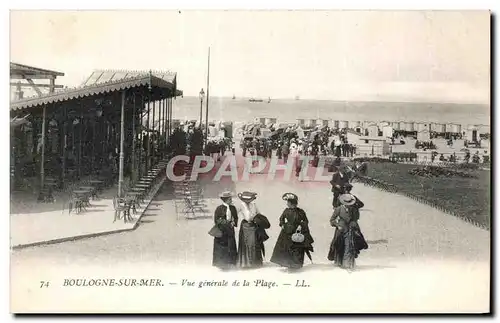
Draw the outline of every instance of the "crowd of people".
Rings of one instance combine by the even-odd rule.
[[[326,127],[322,128],[318,126],[313,129],[308,129],[304,130],[297,126],[290,126],[286,128],[281,128],[275,129],[271,126],[269,136],[265,137],[260,134],[259,126],[255,126],[250,130],[244,132],[244,138],[242,142],[243,155],[246,156],[247,152],[251,154],[270,158],[274,154],[280,158],[287,158],[290,153],[291,149],[296,149],[299,154],[316,156],[317,155],[331,155],[347,157],[352,157],[355,153],[356,148],[354,144],[348,142],[346,132],[348,130],[337,130]]]
[[[211,156],[217,160],[227,152],[225,151],[232,150],[234,154],[234,143],[232,138],[215,136],[206,138],[203,129],[191,122],[186,125],[182,124],[174,130],[169,141],[169,145],[168,149],[176,156],[181,155],[189,155],[193,161],[195,156],[202,155]]]
[[[257,193],[247,191],[236,194],[241,203],[238,209],[233,202],[233,194],[229,192],[220,193],[221,204],[216,209],[214,215],[214,225],[208,233],[214,238],[213,257],[213,266],[226,270],[238,268],[255,268],[262,267],[265,254],[265,243],[269,238],[266,231],[272,225],[267,217],[261,213],[256,203]],[[360,215],[359,209],[365,205],[357,196],[351,194],[352,186],[349,182],[349,176],[334,166],[331,183],[333,196],[333,212],[329,223],[335,230],[326,258],[337,266],[352,271],[355,267],[355,261],[361,251],[368,248],[358,223]],[[306,256],[312,261],[314,239],[309,227],[309,220],[305,211],[298,206],[299,198],[295,193],[284,193],[282,198],[286,205],[277,223],[281,229],[269,261],[294,272],[302,268]],[[235,231],[239,224],[238,244],[237,245]]]
[[[328,127],[310,129],[304,134],[302,128],[295,126],[291,126],[287,128],[281,128],[276,130],[271,127],[271,133],[267,136],[261,136],[259,130],[259,126],[255,126],[249,131],[244,131],[241,146],[243,152],[243,156],[261,157],[266,159],[271,159],[275,156],[286,164],[289,159],[293,159],[295,164],[295,175],[298,177],[303,166],[299,156],[310,156],[310,162],[313,167],[317,167],[321,156],[336,156],[337,162],[342,157],[354,157],[356,150],[356,145],[348,142],[346,132],[348,130],[335,130]],[[256,163],[256,158],[252,161],[252,165]]]

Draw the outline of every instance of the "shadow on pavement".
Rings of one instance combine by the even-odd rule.
[[[103,212],[106,210],[100,209],[92,209],[88,208],[87,210],[82,212],[82,213],[85,212],[89,213],[94,212]]]
[[[336,268],[333,264],[317,263],[319,264],[314,263],[312,264],[308,263],[310,264],[305,264],[303,268],[299,271],[296,272],[301,272],[315,270],[323,271],[332,270]]]
[[[305,265],[301,270],[296,272],[312,271],[316,270],[321,271],[344,270],[338,267],[337,267],[332,263],[328,264],[323,263],[319,264],[313,264]],[[388,269],[397,268],[393,266],[373,265],[357,265],[354,270],[354,272],[359,271],[371,270],[384,269]]]
[[[140,224],[144,224],[157,222],[154,220],[149,220],[141,219],[140,222]]]
[[[354,271],[374,270],[381,269],[393,269],[397,267],[393,266],[375,265],[357,265]]]
[[[199,220],[204,220],[211,219],[213,218],[211,214],[207,213],[208,214],[200,215],[199,214],[194,217],[184,217],[184,220],[188,221]]]
[[[367,240],[367,243],[370,244],[387,244],[388,242],[388,240],[384,239],[381,239],[377,240]]]

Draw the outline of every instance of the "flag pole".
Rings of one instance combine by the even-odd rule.
[[[208,62],[207,81],[207,89],[206,108],[206,113],[205,120],[206,124],[205,133],[205,145],[207,144],[208,140],[209,122],[208,123],[209,104],[209,91],[210,71],[210,46],[208,49]]]

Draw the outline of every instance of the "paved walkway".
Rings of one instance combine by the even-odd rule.
[[[209,204],[209,217],[192,220],[176,216],[170,185],[165,184],[142,219],[137,230],[90,239],[13,251],[11,259],[12,308],[41,312],[47,311],[130,312],[222,312],[230,310],[246,312],[263,311],[362,313],[386,312],[391,313],[418,312],[479,312],[488,310],[489,284],[489,232],[478,228],[413,200],[356,183],[353,192],[367,204],[361,213],[360,225],[370,247],[362,252],[357,262],[358,270],[351,274],[334,267],[326,258],[334,230],[328,224],[331,213],[331,196],[328,183],[265,181],[265,175],[256,175],[252,181],[234,183],[202,181]],[[258,192],[257,204],[273,225],[268,231],[270,238],[265,244],[266,256],[264,268],[249,271],[221,272],[212,266],[213,238],[206,234],[214,222],[211,216],[219,201],[217,194],[227,188],[240,192],[247,189]],[[314,240],[313,265],[306,259],[304,269],[297,273],[291,274],[268,262],[279,233],[278,219],[285,207],[280,195],[288,191],[294,192],[300,197],[299,204],[307,213]],[[162,288],[72,288],[62,287],[63,278],[119,278],[160,278],[166,285]],[[277,282],[281,287],[274,289],[196,288],[195,290],[181,286],[181,279],[200,280],[246,280],[252,282],[257,279]],[[297,280],[305,280],[312,288],[297,289],[293,287]],[[52,284],[50,289],[37,288],[41,277]],[[233,296],[237,293],[250,300],[262,300],[246,302]],[[299,303],[301,298],[310,300],[306,307]],[[37,275],[33,275],[33,268],[37,269]]]
[[[135,215],[131,212],[134,221],[125,224],[123,220],[113,222],[115,213],[113,203],[112,196],[116,195],[116,186],[103,192],[98,200],[90,200],[90,207],[78,214],[73,211],[70,215],[64,202],[56,197],[56,203],[38,203],[31,201],[23,204],[18,197],[14,197],[17,201],[11,203],[10,232],[11,248],[17,248],[47,243],[52,243],[73,240],[77,238],[97,236],[102,234],[115,233],[127,230],[132,230],[152,200],[147,198]],[[157,184],[152,193],[153,197],[161,184]]]

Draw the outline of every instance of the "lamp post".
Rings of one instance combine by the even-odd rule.
[[[200,102],[200,116],[199,120],[200,130],[202,126],[202,118],[203,102],[205,94],[203,88],[202,88],[199,94]]]

